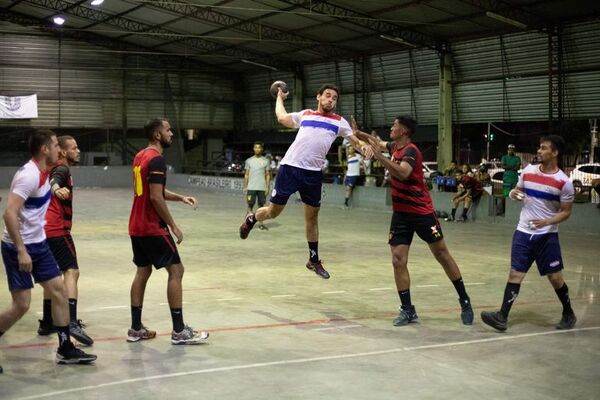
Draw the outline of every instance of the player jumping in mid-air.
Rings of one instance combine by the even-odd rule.
[[[338,101],[339,91],[337,87],[331,84],[323,84],[316,95],[317,103],[317,111],[308,109],[298,112],[288,113],[283,103],[288,94],[279,89],[275,110],[279,122],[289,128],[299,128],[296,138],[282,159],[268,206],[259,208],[255,213],[248,213],[239,229],[241,239],[246,239],[256,222],[276,218],[284,209],[289,197],[295,192],[299,192],[305,211],[305,227],[309,250],[309,260],[305,266],[326,280],[330,277],[318,255],[318,215],[320,207],[323,177],[322,168],[329,150],[336,137],[341,136],[348,139],[355,148],[360,149],[367,158],[371,157],[370,150],[353,135],[349,123],[342,117],[333,112]]]

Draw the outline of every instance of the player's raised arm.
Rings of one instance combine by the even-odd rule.
[[[292,116],[289,114],[287,112],[284,105],[284,100],[288,97],[289,92],[283,92],[280,87],[279,89],[276,101],[275,112],[279,123],[289,128],[294,128],[295,126]]]

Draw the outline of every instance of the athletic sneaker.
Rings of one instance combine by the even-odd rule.
[[[57,349],[56,354],[55,360],[57,364],[88,364],[92,363],[97,359],[96,355],[86,353],[72,345],[71,345],[66,349]]]
[[[87,335],[83,328],[85,325],[79,320],[76,321],[70,321],[69,328],[70,336],[74,338],[81,343],[90,347],[93,343],[93,339]]]
[[[317,260],[319,261],[315,263],[313,263],[309,260],[306,265],[306,268],[313,271],[318,275],[324,279],[329,279],[330,275],[324,268],[321,260]]]
[[[505,317],[499,312],[495,312],[481,311],[481,317],[482,321],[488,325],[500,331],[505,331],[507,328],[507,321]]]
[[[461,305],[461,319],[464,325],[471,325],[473,324],[474,316],[473,310],[469,299],[462,301],[459,298],[459,301]]]
[[[413,306],[406,307],[401,305],[398,317],[393,320],[393,326],[404,326],[410,323],[415,323],[418,318],[415,307]]]
[[[567,314],[563,314],[561,319],[559,323],[557,324],[556,329],[564,330],[568,329],[572,329],[575,326],[577,319],[574,313],[571,313]]]
[[[259,229],[264,231],[268,231],[268,229],[264,224],[263,226],[262,224],[258,226]]]
[[[55,326],[51,323],[49,323],[43,320],[39,320],[39,327],[37,333],[41,336],[46,336],[57,332]]]
[[[199,332],[188,326],[186,326],[182,331],[178,333],[174,331],[172,332],[171,341],[173,345],[187,345],[203,344],[208,342],[209,333],[203,331]]]
[[[256,222],[256,221],[255,217],[253,213],[249,212],[250,213],[247,213],[242,224],[240,225],[239,230],[240,238],[245,240],[248,236],[253,227]]]
[[[127,342],[136,342],[142,340],[147,340],[152,339],[156,337],[156,331],[149,330],[146,326],[142,326],[142,328],[138,330],[130,329],[128,331]]]

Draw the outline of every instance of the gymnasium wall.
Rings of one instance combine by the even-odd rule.
[[[473,123],[515,121],[546,121],[548,117],[548,41],[546,33],[530,31],[456,43],[452,44],[454,96],[453,119],[455,123]],[[400,113],[410,113],[416,116],[421,125],[436,125],[438,117],[438,92],[439,58],[435,51],[425,49],[417,49],[367,57],[368,127],[388,126],[393,117]],[[564,114],[567,119],[585,119],[599,116],[600,110],[600,19],[589,22],[566,25],[563,30],[564,96]],[[346,117],[354,116],[354,93],[355,71],[353,63],[344,61],[303,66],[302,70],[305,108],[314,107],[316,90],[323,82],[336,82],[342,92],[338,112]],[[268,91],[271,82],[280,79],[290,83],[295,80],[292,72],[260,72],[244,75],[244,84],[247,95],[246,112],[249,127],[253,129],[279,128],[274,116],[274,102]]]

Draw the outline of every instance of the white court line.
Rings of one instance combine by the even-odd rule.
[[[313,329],[313,331],[325,331],[329,330],[346,329],[360,327],[362,327],[362,325],[355,325],[357,324],[353,325],[336,326],[321,328]]]
[[[296,297],[296,295],[292,294],[283,294],[281,295],[273,295],[270,297],[275,298],[293,297]]]
[[[365,357],[412,351],[451,347],[465,345],[504,341],[531,337],[572,333],[577,332],[600,330],[600,326],[594,326],[596,327],[576,328],[569,330],[556,330],[514,335],[503,335],[485,339],[480,339],[410,347],[395,348],[384,350],[368,352],[342,354],[338,355],[275,361],[234,366],[210,368],[174,373],[134,378],[94,385],[84,386],[77,388],[68,389],[13,399],[14,400],[31,400],[52,397],[72,393],[82,392],[109,387],[133,383],[144,382],[195,375],[208,374],[218,372],[224,372],[257,368],[261,368],[284,365],[290,365],[324,361]]]
[[[465,286],[482,285],[486,285],[486,283],[484,282],[472,282],[470,283],[464,283]]]
[[[416,287],[421,288],[434,287],[438,287],[441,285],[435,284],[432,284],[428,285],[416,285]]]
[[[342,290],[338,291],[330,291],[322,292],[322,294],[337,294],[346,293],[346,291],[345,290]]]
[[[170,303],[166,302],[162,302],[158,304],[161,306],[167,305]],[[182,305],[185,304],[190,304],[189,302],[183,301],[182,300]]]
[[[226,298],[216,299],[216,301],[230,301],[243,300],[243,298],[238,297],[236,298]]]
[[[393,288],[388,287],[383,287],[381,288],[370,288],[369,291],[376,291],[389,290]]]
[[[117,306],[111,306],[99,307],[95,309],[97,310],[116,309],[127,308],[131,307],[127,305],[121,305]],[[87,309],[86,311],[88,311]]]

